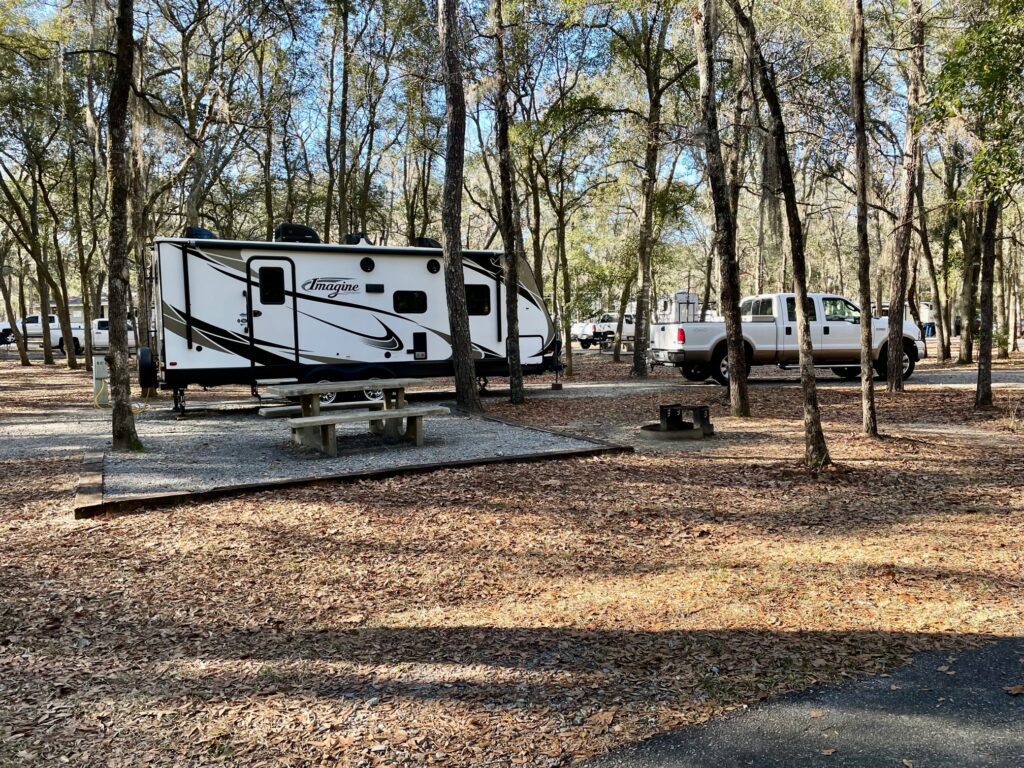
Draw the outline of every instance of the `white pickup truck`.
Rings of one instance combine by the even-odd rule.
[[[729,375],[724,321],[710,322],[657,323],[652,326],[651,360],[654,365],[676,366],[689,381],[704,381],[709,377],[726,386]],[[754,365],[796,366],[799,360],[794,294],[766,294],[743,299],[740,308],[748,368]],[[857,306],[846,298],[829,294],[809,294],[810,325],[815,366],[831,369],[837,376],[853,380],[860,375],[860,312]],[[912,376],[916,363],[924,354],[924,344],[917,326],[907,320],[903,325],[903,378]],[[876,372],[884,378],[887,367],[888,319],[873,318],[873,356]]]
[[[581,322],[573,324],[571,331],[572,340],[578,341],[583,349],[587,349],[594,345],[600,346],[603,342],[613,340],[615,336],[618,320],[617,315],[610,313],[605,313],[597,317]],[[634,318],[632,314],[625,314],[623,318],[623,324],[622,339],[627,340],[632,340],[635,334]]]
[[[17,329],[23,330],[30,345],[42,345],[43,335],[43,327],[41,315],[34,313],[17,322]],[[56,315],[50,314],[49,319],[49,330],[51,345],[55,348],[63,350],[63,338],[59,321]],[[77,354],[82,352],[82,341],[84,337],[84,326],[80,323],[71,323]],[[12,343],[13,334],[9,323],[1,323],[0,328],[0,343]]]
[[[26,336],[30,345],[41,345],[43,336],[41,319],[40,315],[31,315],[18,322],[17,327],[25,329]],[[109,319],[101,318],[92,322],[91,338],[94,350],[105,350],[109,348]],[[51,345],[63,353],[64,347],[64,340],[57,317],[49,315]],[[82,354],[84,350],[84,326],[80,323],[72,323],[72,330],[76,354]],[[13,343],[9,340],[12,336],[9,323],[1,323],[0,328],[0,344]],[[128,326],[128,343],[131,350],[135,349],[135,337],[131,324]]]
[[[105,318],[101,318],[93,321],[92,326],[92,340],[93,350],[108,350],[110,345],[109,334],[109,319]],[[133,326],[129,323],[127,331],[129,351],[134,351],[136,346]]]

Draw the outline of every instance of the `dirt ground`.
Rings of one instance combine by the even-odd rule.
[[[561,766],[675,726],[693,723],[816,682],[887,672],[919,649],[955,649],[1018,633],[1024,624],[1024,453],[1021,442],[1023,390],[998,390],[995,409],[975,412],[971,391],[911,385],[907,394],[878,396],[883,441],[859,438],[860,405],[857,386],[821,389],[825,430],[836,466],[816,474],[801,469],[802,429],[799,390],[792,386],[752,387],[753,420],[728,418],[717,387],[635,393],[613,398],[536,398],[519,407],[488,399],[490,413],[531,424],[625,438],[656,417],[658,403],[699,398],[711,404],[718,437],[683,450],[640,449],[630,455],[453,470],[412,477],[248,495],[101,520],[73,521],[69,513],[78,471],[77,456],[0,463],[0,764],[140,765]],[[0,424],[19,413],[44,413],[90,397],[84,374],[1,363]],[[594,355],[577,358],[580,381],[624,381],[628,368]]]

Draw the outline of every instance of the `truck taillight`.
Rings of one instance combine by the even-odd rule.
[[[685,336],[685,330],[681,327],[677,329],[677,342],[681,344],[685,343],[686,339]]]

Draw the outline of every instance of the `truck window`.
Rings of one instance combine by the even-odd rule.
[[[859,322],[860,314],[858,309],[845,299],[838,297],[828,297],[822,299],[824,313],[826,321],[833,322],[848,322],[852,323]]]
[[[490,290],[489,286],[481,284],[465,284],[468,316],[485,316],[490,314]]]
[[[38,315],[32,315],[25,318],[24,322],[27,324],[38,324],[40,321]]]
[[[395,291],[393,297],[394,312],[404,314],[421,314],[427,312],[427,294],[423,291]]]
[[[747,299],[741,303],[740,308],[740,313],[742,317],[750,317],[753,313],[753,309],[754,299]]]
[[[757,316],[766,317],[774,317],[773,302],[771,298],[762,298],[754,301],[753,314]]]
[[[284,269],[280,267],[260,267],[258,272],[260,303],[264,305],[283,305],[285,301],[285,288]]]
[[[795,301],[795,297],[788,297],[786,301],[788,322],[796,322]],[[815,305],[812,299],[808,298],[807,301],[807,310],[810,322],[817,322]]]
[[[105,319],[97,320],[97,330],[101,331],[105,331],[109,330],[109,320]]]

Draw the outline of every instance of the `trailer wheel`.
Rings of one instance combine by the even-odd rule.
[[[590,348],[591,346],[591,341],[588,340],[584,341],[582,340],[579,342],[582,349],[586,350]]]
[[[319,397],[321,405],[330,405],[336,402],[339,398],[339,393],[333,392],[329,393],[322,393]],[[324,378],[314,382],[317,384],[329,384],[335,381],[332,379]]]

